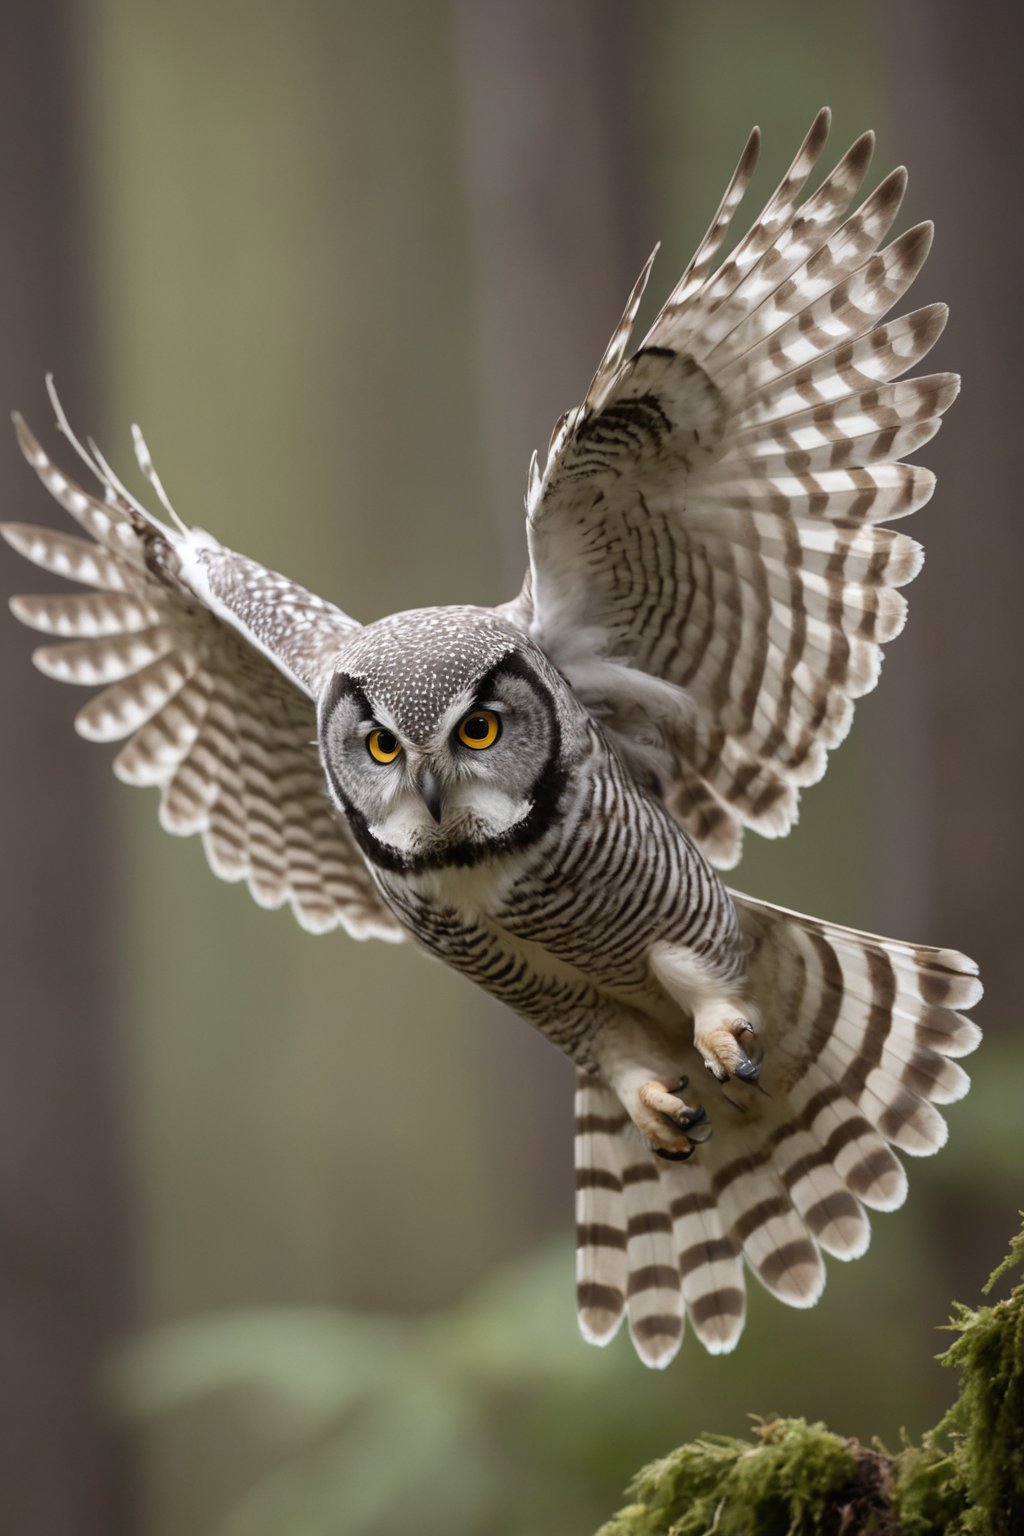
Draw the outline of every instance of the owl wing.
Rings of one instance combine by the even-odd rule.
[[[200,834],[213,872],[227,881],[245,880],[258,904],[275,909],[289,901],[301,926],[318,933],[340,925],[357,937],[402,938],[402,931],[382,903],[361,856],[329,805],[317,744],[315,701],[343,638],[359,625],[346,615],[300,587],[221,546],[197,530],[176,532],[147,513],[122,486],[92,443],[87,450],[73,437],[51,388],[59,425],[102,486],[102,500],[84,491],[52,463],[21,418],[15,418],[20,447],[46,488],[91,538],[87,539],[22,524],[0,524],[5,541],[34,564],[93,589],[86,594],[13,597],[11,610],[27,626],[57,638],[32,657],[39,670],[62,681],[104,686],[75,717],[78,734],[95,741],[126,740],[113,762],[116,775],[129,784],[159,786],[161,824],[176,835]],[[165,501],[142,437],[135,428],[139,464]]]
[[[796,818],[799,788],[816,781],[850,726],[853,702],[877,682],[881,646],[903,628],[906,604],[899,590],[921,567],[921,548],[904,534],[877,525],[919,509],[933,493],[933,474],[900,461],[932,437],[959,384],[949,373],[894,382],[929,350],[943,329],[947,311],[939,304],[881,323],[917,274],[930,248],[931,226],[919,225],[883,247],[907,184],[903,169],[892,172],[852,214],[847,212],[871,161],[873,135],[861,136],[811,197],[798,198],[827,138],[830,114],[823,110],[755,224],[716,270],[712,264],[756,165],[760,137],[754,130],[705,239],[636,353],[625,355],[651,262],[643,271],[582,404],[558,422],[542,469],[534,456],[526,499],[530,565],[523,591],[503,612],[528,630],[607,728],[634,767],[656,779],[670,809],[717,864],[736,863],[744,825],[771,837],[787,832]]]

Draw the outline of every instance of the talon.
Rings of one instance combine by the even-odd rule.
[[[758,1081],[760,1069],[764,1059],[764,1051],[762,1047],[758,1047],[751,1053],[744,1053],[744,1060],[734,1071],[734,1076],[740,1080],[761,1087]]]
[[[722,1012],[708,1004],[695,1015],[695,1044],[707,1069],[718,1082],[724,1084],[732,1077],[747,1085],[756,1084],[764,1053],[760,1046],[753,1046],[748,1052],[740,1042],[747,1036],[756,1037],[756,1028],[749,1018]]]
[[[702,1138],[693,1136],[694,1129],[700,1131],[706,1126],[710,1133],[710,1127],[706,1111],[702,1105],[692,1109],[684,1106],[683,1111],[675,1117],[678,1123],[692,1139],[697,1140]]]
[[[709,1138],[712,1128],[703,1105],[691,1106],[681,1099],[681,1095],[689,1080],[685,1077],[651,1079],[642,1085],[638,1094],[639,1103],[636,1111],[631,1111],[634,1121],[642,1132],[651,1151],[665,1156],[672,1161],[687,1161],[697,1147]]]
[[[685,1133],[690,1141],[699,1145],[709,1140],[713,1132],[713,1127],[706,1114],[704,1109],[700,1108],[697,1118],[688,1125]]]

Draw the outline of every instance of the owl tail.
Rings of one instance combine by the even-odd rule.
[[[906,1199],[906,1174],[897,1152],[918,1156],[936,1152],[946,1141],[947,1127],[937,1108],[964,1096],[970,1081],[955,1060],[976,1048],[981,1031],[956,1010],[974,1007],[983,992],[974,963],[958,952],[897,942],[815,920],[732,893],[750,949],[745,993],[757,1006],[763,1094],[738,1082],[719,1087],[687,1066],[693,1053],[689,1031],[680,1066],[694,1077],[687,1101],[704,1100],[715,1132],[687,1163],[667,1162],[651,1154],[611,1088],[584,1073],[578,1074],[576,1098],[577,1300],[581,1331],[590,1342],[607,1344],[626,1315],[634,1345],[647,1365],[665,1367],[679,1349],[687,1314],[701,1342],[715,1354],[735,1347],[745,1316],[745,1264],[774,1296],[795,1307],[813,1306],[825,1285],[823,1252],[844,1260],[861,1256],[871,1240],[867,1209],[892,1211]]]

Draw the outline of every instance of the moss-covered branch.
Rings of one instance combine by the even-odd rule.
[[[1024,1281],[1020,1281],[1005,1300],[971,1309],[957,1303],[951,1326],[959,1336],[940,1359],[960,1373],[960,1392],[950,1411],[919,1447],[908,1443],[895,1456],[839,1436],[822,1425],[791,1418],[759,1422],[751,1441],[706,1434],[642,1470],[631,1487],[633,1501],[601,1529],[597,1536],[863,1536],[1007,1536],[1024,1531]],[[1024,1229],[985,1288],[986,1294],[1012,1268],[1024,1268]]]

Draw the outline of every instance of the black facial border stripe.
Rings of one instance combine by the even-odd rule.
[[[367,718],[374,718],[365,693],[359,682],[347,673],[339,672],[334,675],[327,687],[320,716],[322,733],[326,732],[329,720],[343,699],[352,698],[359,706]]]
[[[473,708],[480,707],[482,701],[493,689],[498,678],[504,675],[521,677],[526,680],[545,698],[545,702],[553,708],[550,692],[543,683],[534,668],[529,664],[518,650],[511,650],[499,659],[482,678],[475,691]]]
[[[324,747],[331,718],[341,702],[351,697],[367,718],[374,717],[365,693],[356,679],[347,673],[340,672],[335,674],[328,685],[320,715],[318,734],[321,760],[327,777],[341,806],[351,821],[353,809],[344,794]]]

